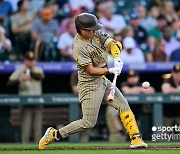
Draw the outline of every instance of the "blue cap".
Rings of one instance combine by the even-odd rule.
[[[133,13],[131,13],[130,18],[133,19],[138,19],[139,18],[139,14],[135,12]]]

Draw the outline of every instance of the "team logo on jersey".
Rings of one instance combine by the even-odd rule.
[[[100,43],[100,39],[98,38],[96,38],[96,42],[99,43]]]

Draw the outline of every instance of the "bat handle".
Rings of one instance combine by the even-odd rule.
[[[114,77],[111,88],[110,89],[109,94],[107,100],[108,102],[112,102],[114,100],[115,92],[116,81],[117,79],[118,73],[116,72],[114,76]]]
[[[113,85],[110,89],[108,97],[107,101],[108,99],[108,102],[112,102],[114,99],[115,91],[115,87]]]

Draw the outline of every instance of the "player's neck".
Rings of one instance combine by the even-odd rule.
[[[78,34],[77,33],[78,38],[84,41],[91,42],[93,40],[89,38],[84,38],[82,35]]]

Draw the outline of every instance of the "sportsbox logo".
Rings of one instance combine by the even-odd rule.
[[[172,126],[154,126],[153,125],[152,130],[154,133],[152,135],[152,141],[175,141],[180,140],[180,125],[176,125]]]

